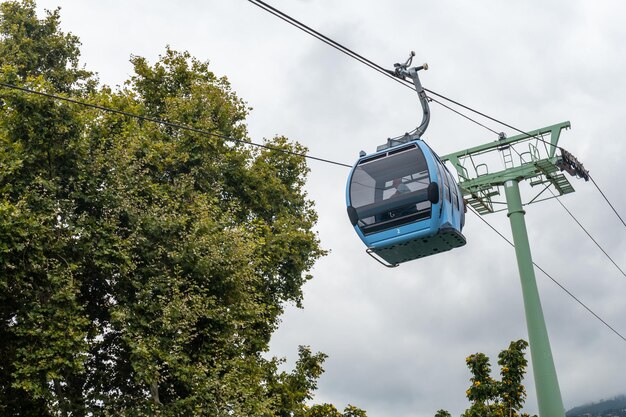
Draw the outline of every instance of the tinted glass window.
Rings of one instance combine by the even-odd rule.
[[[400,219],[405,218],[405,222],[416,221],[413,215],[421,213],[421,216],[430,216],[430,202],[426,201],[426,190],[430,182],[428,167],[422,151],[415,145],[365,159],[357,166],[352,176],[350,187],[350,198],[352,206],[359,212],[359,226],[365,227],[383,223],[386,225],[375,230],[381,230],[388,227],[396,227],[401,224]]]
[[[438,162],[437,161],[438,178],[439,192],[440,198],[444,199],[444,183],[445,183],[442,165]]]
[[[458,209],[458,200],[457,189],[455,186],[451,188],[453,192],[452,199],[453,205],[455,209]]]
[[[446,168],[446,173],[448,180],[450,188],[451,194],[451,203],[452,201],[454,207],[458,209],[458,199],[456,182],[448,170]]]

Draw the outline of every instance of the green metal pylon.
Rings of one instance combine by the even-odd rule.
[[[483,215],[496,212],[498,205],[506,205],[512,230],[521,283],[537,397],[540,417],[564,417],[564,410],[544,317],[537,288],[528,238],[519,186],[519,181],[528,180],[530,186],[541,189],[527,204],[542,201],[541,197],[551,186],[559,196],[575,191],[561,171],[565,171],[574,176],[589,180],[588,173],[572,155],[558,146],[561,131],[570,127],[569,121],[507,138],[503,133],[498,140],[440,157],[442,161],[449,161],[457,171],[465,200],[478,214]],[[487,167],[494,162],[488,156],[498,151],[504,163],[504,169],[491,173]],[[503,187],[506,201],[497,201],[500,196]]]
[[[533,369],[538,402],[539,413],[540,417],[563,417],[565,414],[553,359],[535,277],[531,253],[524,216],[524,212],[517,180],[509,180],[504,185],[508,211],[508,216],[510,221],[521,282],[531,355],[531,361]]]

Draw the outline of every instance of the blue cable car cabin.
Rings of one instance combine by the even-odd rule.
[[[390,266],[396,266],[401,263],[450,250],[465,245],[466,241],[461,232],[464,225],[465,209],[460,188],[441,160],[423,141],[418,139],[411,142],[388,148],[370,155],[362,156],[355,164],[349,176],[346,193],[349,218],[361,240],[366,244],[368,253],[383,259]]]
[[[465,207],[460,188],[440,159],[421,139],[429,124],[430,112],[427,97],[417,72],[428,69],[427,63],[417,67],[409,67],[416,53],[412,52],[404,64],[394,64],[395,71],[388,71],[403,80],[412,79],[423,111],[422,123],[413,131],[399,138],[388,139],[387,144],[380,146],[374,154],[366,155],[363,151],[349,175],[346,194],[348,216],[358,235],[367,247],[367,253],[385,266],[394,267],[401,263],[450,250],[465,245],[466,241],[461,232],[464,225]]]

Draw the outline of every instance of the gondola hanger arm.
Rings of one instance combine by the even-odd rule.
[[[394,64],[394,69],[393,74],[397,77],[404,80],[411,79],[414,85],[423,111],[422,121],[414,133],[407,136],[406,141],[421,139],[429,124],[430,118],[430,111],[427,97],[419,78],[418,72],[422,70],[428,70],[428,64],[426,63],[416,67],[410,67],[410,66],[415,55],[415,51],[411,51],[409,57],[404,64],[398,63]]]

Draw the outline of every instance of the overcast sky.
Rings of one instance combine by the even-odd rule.
[[[350,403],[367,410],[370,417],[428,417],[443,407],[458,416],[468,405],[464,395],[470,375],[463,358],[480,350],[490,356],[497,375],[497,354],[513,340],[527,338],[518,273],[513,249],[474,215],[469,212],[464,233],[469,244],[459,249],[387,270],[368,258],[345,213],[345,184],[349,169],[311,161],[308,191],[319,213],[318,230],[323,246],[331,251],[313,270],[314,279],[305,285],[304,310],[289,307],[271,344],[273,355],[284,356],[292,366],[300,343],[329,354],[315,401],[332,403],[341,409]],[[441,1],[267,0],[271,4],[379,64],[390,67],[415,50],[417,63],[428,62],[431,69],[420,74],[424,86],[527,131],[569,120],[573,129],[563,132],[560,143],[582,161],[623,217],[626,213],[626,197],[622,181],[626,143],[623,132],[626,90],[626,3],[617,0]],[[209,62],[214,73],[227,76],[236,92],[254,109],[248,120],[250,136],[254,141],[280,134],[307,145],[312,155],[352,164],[362,149],[370,153],[387,138],[415,128],[422,118],[416,94],[299,31],[244,0],[162,1],[38,0],[39,9],[61,6],[63,29],[81,37],[83,62],[109,86],[119,85],[131,75],[130,55],[141,55],[154,62],[168,44]],[[565,408],[626,393],[626,344],[539,271],[537,277]],[[526,217],[534,260],[619,332],[626,335],[626,278],[602,253],[555,200],[528,206]],[[569,178],[577,192],[563,197],[562,201],[622,268],[626,268],[626,230],[591,183]],[[433,103],[431,121],[425,139],[440,155],[495,140],[495,135]],[[507,236],[512,235],[505,212],[483,218]],[[526,411],[538,412],[531,369],[525,381],[529,395]],[[492,129],[514,135],[511,130],[487,121]]]

